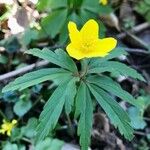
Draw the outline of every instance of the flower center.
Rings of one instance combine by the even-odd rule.
[[[83,41],[81,47],[84,53],[87,52],[85,53],[92,51],[95,44],[95,40],[89,40],[87,41]]]

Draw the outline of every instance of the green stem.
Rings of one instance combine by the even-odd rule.
[[[70,136],[73,137],[74,137],[74,129],[72,125],[71,120],[69,115],[66,115],[68,123],[69,133]]]
[[[0,110],[0,115],[3,117],[1,118],[7,119],[7,118],[4,113]]]
[[[88,66],[89,60],[85,59],[84,58],[81,62],[81,77],[85,76],[86,75],[88,70]]]

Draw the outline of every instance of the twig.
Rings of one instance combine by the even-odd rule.
[[[147,134],[143,132],[138,131],[134,131],[134,134],[143,136],[147,136]]]
[[[149,56],[150,52],[145,50],[146,49],[133,48],[124,48],[127,52],[134,53],[148,54]]]
[[[16,70],[14,71],[12,71],[2,75],[0,75],[0,81],[3,81],[9,78],[11,78],[18,75],[25,73],[34,69],[35,68],[43,67],[47,65],[48,63],[48,61],[44,61],[46,60],[35,63],[32,64],[24,67]]]
[[[150,118],[146,117],[143,117],[144,120],[149,121],[150,121]]]
[[[72,123],[69,115],[67,113],[66,115],[68,123],[69,133],[71,137],[74,137],[74,129],[72,125]]]
[[[134,27],[130,32],[133,33],[137,33],[143,30],[148,28],[149,26],[150,28],[150,24],[146,22],[146,23],[141,24]],[[125,32],[118,34],[117,37],[118,39],[122,39],[126,37],[127,33]]]

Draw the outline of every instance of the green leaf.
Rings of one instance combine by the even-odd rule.
[[[114,81],[110,78],[106,76],[92,75],[94,76],[91,76],[87,78],[88,82],[92,83],[105,90],[115,95],[123,100],[127,101],[129,103],[138,107],[141,107],[141,104],[137,101],[136,101],[132,95],[122,89],[120,85],[116,82]]]
[[[104,91],[100,88],[94,85],[90,84],[90,85],[88,84],[89,87],[91,92],[98,102],[103,109],[109,117],[111,121],[115,126],[116,128],[117,126],[121,134],[123,134],[125,137],[126,138],[130,140],[133,138],[133,130],[130,124],[130,120],[127,114],[120,106],[117,102],[113,100],[111,96],[110,96]]]
[[[123,49],[125,48],[119,47],[116,48],[112,51],[109,53],[110,54],[102,58],[93,58],[90,60],[89,67],[91,69],[100,65],[100,63],[105,61],[120,57],[122,55],[127,55],[128,53]]]
[[[143,115],[142,111],[139,111],[141,110],[135,107],[130,107],[128,110],[129,116],[131,120],[131,124],[134,129],[144,129],[145,128],[147,124],[143,117]]]
[[[75,114],[76,116],[80,115],[79,121],[78,124],[78,134],[80,137],[81,150],[87,150],[90,143],[91,131],[92,127],[93,115],[93,107],[92,102],[89,91],[85,83],[83,82],[81,82],[81,83],[78,90],[76,100],[76,110]]]
[[[15,129],[14,127],[11,133],[11,136],[10,139],[11,137],[10,141],[13,142],[19,141],[23,136],[21,132],[20,128],[15,127]]]
[[[46,69],[42,69],[28,73],[20,77],[19,77],[12,82],[11,82],[2,89],[2,92],[5,92],[17,90],[22,90],[29,87],[40,83],[48,80],[53,80],[58,78],[62,78],[63,81],[63,76],[72,76],[70,75],[72,74],[67,71],[63,69],[59,68],[48,68]]]
[[[45,140],[41,141],[38,143],[37,144],[35,147],[35,150],[61,150],[61,149],[64,144],[64,142],[57,139],[53,139],[47,138]]]
[[[59,32],[60,34],[61,29],[65,23],[67,16],[67,9],[60,9],[62,10],[53,11],[46,17],[42,19],[41,25],[42,29],[42,32],[45,32],[47,35],[52,37],[53,39]]]
[[[36,133],[36,128],[38,124],[38,120],[35,118],[30,118],[28,121],[27,125],[21,128],[21,132],[23,135],[24,136],[28,138],[32,138],[35,137]]]
[[[103,62],[98,65],[97,66],[90,69],[88,71],[89,74],[93,73],[97,73],[110,72],[115,73],[119,76],[120,75],[128,76],[133,78],[138,79],[142,81],[146,81],[145,80],[137,71],[130,67],[129,67],[126,65],[122,63],[113,61],[105,61],[107,62]]]
[[[28,54],[33,54],[31,55],[36,56],[43,59],[48,61],[61,67],[71,71],[73,72],[77,72],[77,68],[73,60],[68,56],[64,50],[60,49],[55,50],[55,52],[52,51],[46,48],[45,48],[42,50],[35,48],[27,51],[25,52]]]
[[[99,8],[99,13],[98,11],[99,15],[107,15],[113,12],[113,10],[110,5],[104,5],[106,6],[100,5]]]
[[[58,120],[61,113],[66,100],[68,97],[68,84],[74,80],[73,77],[66,80],[68,81],[58,86],[57,88],[51,96],[45,105],[43,110],[41,114],[39,119],[40,121],[40,123],[37,129],[37,141],[44,139],[49,133],[51,131],[55,128],[56,125]]]
[[[121,56],[122,55],[128,55],[128,54],[124,49],[123,47],[118,47],[114,49],[112,49],[114,50],[110,52],[108,56],[107,54],[106,58],[105,56],[104,59],[108,60],[116,58]]]
[[[0,64],[7,64],[8,62],[8,58],[5,56],[1,54],[0,55]]]
[[[11,143],[7,141],[4,146],[2,150],[25,150],[25,146],[21,145],[17,144],[19,145]]]
[[[65,98],[66,98],[65,103],[65,108],[66,114],[69,114],[71,111],[72,107],[74,103],[74,99],[77,92],[76,87],[76,82],[80,79],[76,78],[74,78],[68,83],[67,87],[66,91],[67,91]]]
[[[80,11],[79,14],[79,16],[81,24],[82,25],[86,22],[91,18],[96,19],[96,18],[95,14],[85,9],[80,8],[82,9],[78,10]],[[78,22],[77,21],[77,23],[78,23]]]
[[[93,13],[97,13],[97,15],[99,11],[99,7],[100,5],[98,0],[91,0],[93,1],[89,0],[83,0],[83,2],[81,8],[82,9],[88,10],[89,11]]]
[[[67,7],[67,0],[56,0],[58,1],[52,0],[39,0],[37,5],[37,9],[41,11],[42,11],[46,9],[57,9],[65,7]]]
[[[20,117],[24,116],[30,109],[32,106],[32,104],[30,100],[24,101],[25,100],[20,100],[16,102],[13,109],[16,115]]]
[[[22,39],[23,43],[25,46],[29,45],[31,41],[37,39],[38,37],[38,30],[27,28],[29,29],[26,29],[23,35]]]

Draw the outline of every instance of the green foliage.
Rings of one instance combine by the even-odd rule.
[[[133,96],[128,93],[129,92],[124,91],[118,83],[114,81],[110,78],[106,76],[92,75],[94,76],[90,76],[87,80],[91,83],[92,83],[105,90],[106,91],[107,91],[120,98],[129,103],[138,107],[142,106],[140,105],[142,104],[138,103],[137,102],[133,97]]]
[[[45,1],[39,0],[38,4],[37,5],[38,10],[42,10],[41,11],[45,9],[45,10],[52,9],[56,9],[64,7],[67,7],[67,0],[56,0],[58,1],[50,0],[43,0]]]
[[[59,33],[59,43],[61,44],[65,43],[68,37],[67,36],[67,25],[69,21],[73,21],[77,22],[79,26],[83,25],[89,18],[98,18],[96,17],[100,14],[107,14],[113,11],[109,5],[105,6],[103,6],[99,4],[99,0],[79,0],[81,1],[73,0],[43,0],[39,0],[38,4],[37,5],[37,9],[40,11],[47,10],[45,11],[50,12],[46,17],[41,20],[41,34],[46,36],[50,36],[51,38],[55,38]],[[102,25],[101,28],[103,27]]]
[[[78,135],[80,135],[80,138],[81,150],[87,150],[90,143],[90,139],[92,126],[93,110],[93,107],[91,98],[88,87],[87,86],[84,82],[81,82],[80,86],[79,87],[76,99],[76,115],[80,115],[78,126]]]
[[[25,31],[22,38],[23,44],[27,46],[29,44],[30,44],[31,41],[37,39],[38,39],[38,31],[33,29],[27,28],[29,29],[25,29],[27,30]]]
[[[68,71],[64,70],[65,69],[52,68],[49,68],[45,69],[41,69],[37,71],[34,71],[30,73],[28,73],[23,76],[16,79],[15,82],[12,82],[5,87],[2,91],[5,92],[12,90],[22,90],[29,87],[40,83],[48,80],[52,80],[55,79],[60,78],[64,75],[68,75],[69,74]]]
[[[137,71],[127,66],[126,65],[119,62],[113,61],[106,61],[108,62],[103,62],[95,66],[91,66],[93,67],[89,69],[88,72],[89,74],[98,73],[109,72],[117,74],[119,77],[119,75],[123,75],[129,77],[133,77],[131,78],[138,79],[144,81],[145,81],[143,77],[138,73],[137,72]]]
[[[107,114],[111,120],[114,125],[119,128],[120,133],[124,135],[125,137],[126,138],[130,140],[133,138],[133,130],[131,126],[130,125],[130,120],[126,112],[122,109],[118,103],[111,98],[111,96],[110,96],[104,91],[98,87],[94,85],[91,84],[89,87],[93,95],[104,110]]]
[[[67,100],[68,103],[68,97],[70,101],[71,100],[73,99],[76,93],[71,95],[71,94],[67,92],[72,89],[68,89],[71,87],[67,85],[71,83],[70,82],[72,82],[73,85],[75,83],[71,81],[74,80],[75,80],[74,78],[69,82],[70,78],[68,78],[68,80],[64,83],[58,86],[58,87],[54,92],[50,98],[45,105],[43,110],[40,116],[40,123],[38,127],[38,131],[37,138],[38,141],[43,139],[48,135],[49,131],[52,131],[56,125],[56,124],[58,120],[64,105]],[[68,105],[70,105],[69,103]],[[44,130],[43,128],[44,126]]]
[[[2,55],[0,55],[0,64],[7,64],[8,62],[8,58],[6,56]]]
[[[27,54],[31,54],[38,57],[46,60],[63,68],[74,72],[77,71],[77,68],[75,64],[71,58],[61,49],[57,49],[55,52],[48,50],[50,49],[44,48],[42,51],[38,49],[32,49],[26,52]]]
[[[150,22],[150,1],[148,0],[142,0],[140,1],[139,1],[135,7],[135,10],[140,14],[149,22]]]
[[[42,20],[41,25],[43,29],[44,29],[46,33],[50,33],[50,36],[53,38],[59,33],[61,29],[65,22],[67,15],[67,10],[65,9],[63,10],[61,10],[55,11],[51,13],[46,17]],[[59,21],[59,25],[58,23]]]
[[[35,130],[38,124],[38,120],[35,118],[30,118],[27,123],[27,125],[22,127],[21,130],[22,135],[29,138],[34,138],[36,134],[36,130]]]
[[[14,36],[11,36],[6,39],[1,40],[0,42],[0,46],[4,47],[8,53],[13,53],[20,49],[21,47],[20,41],[19,40],[16,35],[12,35]]]
[[[2,150],[25,150],[25,146],[15,144],[8,142],[7,142]]]
[[[16,102],[14,106],[14,110],[15,114],[19,116],[20,117],[21,117],[26,113],[28,112],[28,109],[29,111],[32,106],[32,104],[30,100],[26,101],[22,100],[20,100]]]
[[[109,117],[112,123],[119,129],[120,133],[124,135],[127,139],[131,140],[133,137],[133,128],[132,130],[130,119],[127,114],[116,101],[116,100],[111,97],[110,93],[140,108],[140,104],[128,93],[121,88],[121,86],[112,79],[104,74],[107,72],[117,73],[117,75],[122,75],[129,76],[136,79],[144,80],[142,76],[133,69],[121,63],[113,60],[123,54],[127,54],[120,48],[110,53],[111,54],[103,58],[99,58],[85,59],[81,61],[81,69],[77,69],[76,63],[68,56],[64,50],[58,49],[53,52],[48,49],[39,50],[41,49],[30,49],[27,53],[38,57],[48,61],[58,66],[57,68],[49,68],[41,69],[28,73],[23,76],[18,78],[14,81],[10,83],[3,88],[3,92],[10,91],[18,90],[22,90],[31,86],[36,85],[42,82],[51,80],[52,81],[60,80],[57,83],[58,87],[54,91],[46,103],[40,115],[37,129],[36,140],[38,142],[42,141],[46,137],[54,130],[61,114],[64,107],[64,109],[66,114],[69,115],[73,110],[73,106],[75,109],[75,116],[78,121],[78,134],[80,137],[80,144],[82,150],[87,150],[90,143],[90,138],[92,126],[93,114],[93,107],[92,103],[91,96],[95,98],[100,105]]]
[[[23,93],[19,98],[19,99],[15,104],[13,108],[15,114],[20,117],[24,116],[30,109],[32,107],[32,103],[30,99],[30,94],[31,94],[29,90],[27,89],[23,91]]]
[[[150,104],[149,100],[150,96],[149,95],[145,95],[144,92],[142,95],[144,96],[140,96],[135,100],[138,101],[141,103],[141,106],[139,107],[138,108],[133,106],[128,108],[128,111],[127,109],[130,118],[131,120],[131,124],[134,129],[144,129],[147,125],[147,123],[144,119],[144,114],[147,108],[147,106],[148,108]]]
[[[53,139],[47,138],[44,140],[39,142],[35,147],[36,150],[60,150],[64,144],[65,143],[57,139]]]
[[[144,129],[146,125],[146,122],[144,121],[142,111],[141,112],[138,108],[134,107],[130,107],[128,110],[131,121],[132,128],[133,126],[135,130],[136,129]]]

